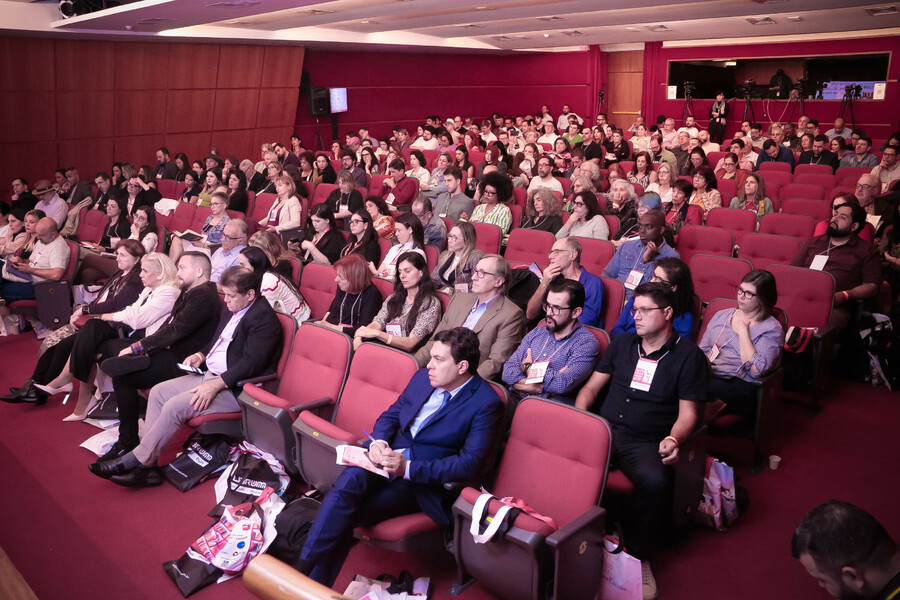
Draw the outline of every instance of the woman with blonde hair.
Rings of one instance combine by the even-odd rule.
[[[470,292],[470,286],[472,279],[472,273],[479,260],[484,256],[483,252],[475,248],[477,236],[474,226],[470,222],[461,221],[451,228],[448,234],[447,243],[447,250],[443,251],[439,257],[436,265],[431,274],[436,289],[447,293],[451,295],[456,291]]]
[[[269,231],[257,231],[248,239],[248,246],[258,247],[265,252],[272,266],[274,271],[293,280],[293,270],[290,261],[294,256],[284,245],[278,235]]]
[[[262,228],[269,231],[278,232],[303,226],[302,217],[302,207],[296,195],[296,184],[291,176],[281,175],[273,179],[277,197],[275,202],[266,217],[258,222]]]

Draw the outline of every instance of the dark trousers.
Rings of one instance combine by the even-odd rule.
[[[722,144],[724,140],[725,129],[725,125],[715,121],[711,120],[709,126],[708,132],[709,132],[710,139],[713,143]]]
[[[10,302],[21,300],[35,299],[35,290],[33,284],[29,282],[17,282],[4,279],[0,279],[0,297]]]
[[[39,357],[35,368],[32,375],[34,382],[40,384],[47,384],[61,374],[69,357],[78,333],[63,339],[55,345],[50,347]]]
[[[302,560],[314,565],[309,577],[331,588],[339,573],[353,543],[353,529],[358,526],[368,526],[393,517],[421,511],[415,496],[412,483],[402,478],[386,479],[358,467],[350,467],[343,472],[325,498],[315,521],[310,530],[301,555]]]
[[[89,319],[75,337],[74,345],[71,352],[70,371],[75,379],[86,382],[94,365],[97,361],[97,356],[104,342],[119,338],[119,330],[109,323],[100,319]]]
[[[752,422],[756,420],[757,408],[757,386],[751,383],[738,378],[716,378],[710,377],[708,384],[709,397],[719,399],[727,405],[722,414],[735,414],[740,415]]]
[[[119,429],[119,442],[124,446],[136,447],[140,441],[138,433],[138,423],[142,400],[137,391],[151,388],[156,384],[185,375],[176,366],[178,361],[170,350],[163,350],[154,354],[150,366],[146,369],[119,376],[113,377],[113,385],[117,403],[120,422]]]
[[[636,497],[625,520],[625,529],[626,541],[629,553],[642,560],[649,560],[668,522],[667,514],[671,511],[673,470],[671,466],[663,465],[659,452],[659,441],[647,441],[634,438],[614,427],[612,463],[634,484]]]
[[[102,256],[92,252],[85,252],[82,258],[78,273],[75,278],[76,282],[86,285],[90,285],[95,284],[101,280],[110,278],[118,269],[116,260],[111,258]]]

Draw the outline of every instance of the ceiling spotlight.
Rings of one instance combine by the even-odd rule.
[[[543,37],[548,38],[550,37],[550,34],[549,33],[545,33],[544,35],[543,33]]]

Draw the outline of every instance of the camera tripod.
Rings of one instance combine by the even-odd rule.
[[[788,103],[785,108],[785,113],[789,107],[790,111],[787,119],[787,123],[794,123],[794,113],[797,108],[799,108],[799,113],[798,117],[806,114],[805,109],[805,105],[803,91],[800,89],[796,88],[791,90]]]
[[[745,103],[742,121],[748,121],[752,124],[756,122],[755,114],[751,98],[751,94],[749,90],[746,90],[744,96]]]
[[[837,117],[844,118],[847,111],[849,111],[849,115],[850,117],[849,122],[851,129],[855,129],[855,121],[853,107],[853,94],[852,90],[845,90],[845,92],[838,111]],[[848,122],[846,118],[844,122]]]
[[[685,87],[684,92],[685,97],[683,109],[681,119],[681,124],[683,125],[687,116],[694,116],[694,112],[692,100],[692,92],[689,88]]]

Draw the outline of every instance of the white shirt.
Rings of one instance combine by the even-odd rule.
[[[29,260],[29,264],[32,268],[39,269],[66,268],[70,257],[70,250],[65,240],[59,235],[55,240],[48,244],[37,241]],[[32,275],[32,282],[39,282],[46,281],[45,279],[36,275]]]
[[[434,150],[438,148],[439,144],[438,139],[433,137],[427,141],[422,138],[418,139],[412,148],[419,148],[425,150]]]
[[[235,330],[242,319],[253,303],[252,303],[237,313],[233,313],[231,318],[214,344],[206,358],[206,363],[209,370],[212,374],[218,376],[227,371],[227,351],[230,344],[233,339]]]
[[[541,177],[533,177],[529,183],[528,192],[530,193],[540,188],[546,188],[556,192],[563,193],[562,184],[555,177],[551,177],[550,181],[544,182]]]

